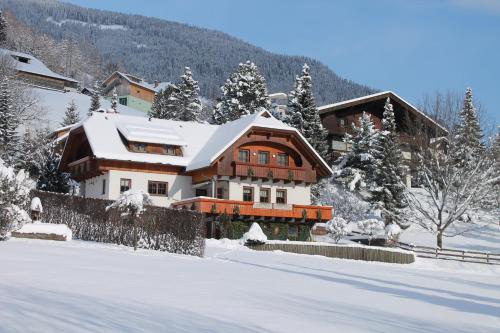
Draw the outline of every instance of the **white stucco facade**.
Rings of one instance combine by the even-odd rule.
[[[276,203],[276,196],[277,190],[286,190],[286,204],[292,204],[311,205],[310,196],[311,190],[309,185],[292,183],[265,181],[261,180],[251,181],[247,179],[243,180],[239,178],[230,179],[226,177],[209,183],[201,187],[192,185],[192,178],[189,176],[169,174],[148,173],[127,171],[112,170],[103,175],[86,180],[81,186],[81,194],[86,197],[113,200],[117,199],[120,194],[120,179],[130,179],[131,183],[131,189],[136,190],[142,190],[148,193],[148,181],[164,182],[168,183],[168,196],[164,196],[150,195],[154,205],[166,207],[179,200],[195,197],[196,193],[196,188],[203,188],[207,189],[207,196],[214,196],[211,189],[220,188],[224,188],[225,198],[231,200],[243,201],[243,189],[246,187],[253,187],[253,202],[259,202],[259,192],[261,188],[270,189],[270,203]]]

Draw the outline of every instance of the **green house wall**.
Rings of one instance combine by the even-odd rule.
[[[120,98],[127,98],[127,104],[126,106],[136,110],[141,111],[147,114],[150,110],[152,105],[153,104],[148,102],[134,96],[130,95],[120,95],[122,96],[118,96],[118,102]],[[110,101],[112,97],[106,97],[107,100]]]

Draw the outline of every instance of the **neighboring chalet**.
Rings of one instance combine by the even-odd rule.
[[[278,224],[289,228],[285,238],[296,236],[298,228],[302,234],[309,235],[309,229],[316,222],[329,220],[332,216],[332,206],[312,206],[310,199],[311,186],[321,178],[331,176],[332,170],[297,130],[282,123],[265,110],[219,126],[192,122],[152,119],[108,113],[96,113],[70,129],[59,168],[72,174],[72,178],[81,183],[81,196],[114,200],[123,192],[130,189],[144,190],[151,194],[154,205],[198,210],[211,219],[224,213],[241,222],[257,221],[264,225]],[[209,236],[216,235],[211,221],[208,225]]]
[[[376,128],[381,128],[381,122],[385,103],[387,98],[389,98],[394,108],[397,129],[402,147],[403,157],[407,166],[407,177],[406,181],[407,185],[417,186],[414,167],[415,150],[423,146],[430,144],[433,138],[438,138],[443,136],[447,133],[447,129],[429,117],[412,105],[391,91],[387,91],[319,107],[319,111],[323,125],[329,132],[329,142],[333,150],[335,158],[351,148],[343,140],[345,133],[352,133],[352,124],[359,125],[359,119],[364,111],[370,114],[374,123]]]
[[[103,83],[103,93],[108,99],[112,97],[114,89],[116,88],[119,104],[121,104],[143,112],[147,112],[150,110],[156,93],[165,88],[171,83],[167,82],[156,82],[152,84],[148,83],[144,80],[136,76],[119,72],[113,72]]]
[[[55,73],[48,68],[38,59],[28,54],[13,51],[5,49],[0,49],[0,55],[12,57],[13,61],[13,64],[16,71],[16,76],[20,79],[31,84],[32,85],[38,87],[59,90],[63,91],[68,88],[77,88],[78,81]]]
[[[281,117],[285,116],[287,108],[288,101],[288,97],[286,93],[278,92],[280,93],[276,93],[270,94],[268,96],[271,103],[271,110],[274,115],[279,115],[277,116]]]

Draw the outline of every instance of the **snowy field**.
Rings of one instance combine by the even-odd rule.
[[[209,241],[205,259],[146,250],[134,252],[131,248],[80,241],[62,242],[12,239],[0,244],[0,332],[326,332],[497,332],[500,325],[500,266],[492,266],[420,259],[413,265],[399,265],[331,259],[325,257],[254,251],[218,241]]]

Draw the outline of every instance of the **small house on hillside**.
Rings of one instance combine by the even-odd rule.
[[[32,85],[43,88],[48,88],[58,90],[64,90],[67,88],[76,88],[78,84],[78,81],[74,79],[60,75],[52,71],[41,61],[29,54],[4,49],[0,49],[0,55],[9,57],[13,60],[13,64],[16,71],[16,76]]]
[[[335,157],[339,156],[344,152],[350,149],[349,145],[342,141],[346,133],[352,134],[352,124],[359,125],[359,119],[364,111],[370,114],[376,128],[381,128],[381,123],[383,116],[385,102],[388,97],[393,105],[397,129],[402,147],[403,157],[406,163],[408,172],[406,181],[408,185],[417,186],[414,167],[415,151],[421,147],[431,144],[435,138],[438,138],[446,135],[447,129],[406,101],[393,92],[387,91],[349,100],[319,107],[319,111],[323,126],[328,130],[329,134],[328,138]]]
[[[118,103],[143,112],[147,112],[150,110],[156,93],[170,85],[170,82],[156,82],[151,84],[136,76],[130,74],[122,73],[117,71],[111,74],[103,83],[103,95],[111,99],[115,87],[118,97]]]
[[[282,123],[265,110],[222,125],[216,125],[128,116],[119,114],[97,113],[71,128],[61,159],[60,169],[70,173],[74,179],[80,182],[81,194],[87,197],[115,200],[122,192],[132,189],[147,191],[151,195],[154,205],[201,211],[207,218],[208,236],[216,235],[216,216],[223,214],[242,223],[260,222],[272,237],[299,238],[298,234],[308,237],[310,229],[315,222],[329,220],[332,216],[332,206],[313,206],[310,201],[311,185],[332,174],[332,170],[297,130]]]

